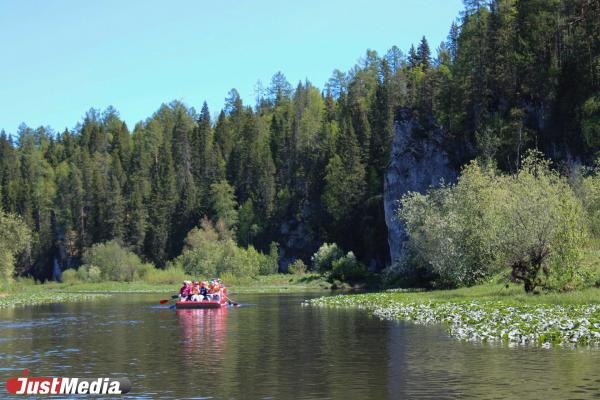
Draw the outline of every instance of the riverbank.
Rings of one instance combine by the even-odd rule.
[[[74,301],[92,299],[98,296],[106,296],[112,293],[146,293],[169,294],[176,293],[181,285],[180,282],[172,283],[150,283],[141,281],[129,282],[82,282],[62,283],[50,282],[38,285],[31,280],[17,280],[17,281],[0,291],[0,308],[5,307]],[[282,274],[275,274],[251,278],[232,278],[227,284],[230,295],[238,293],[288,293],[331,290],[331,284],[319,275],[313,274],[298,275]]]
[[[360,308],[382,319],[411,321],[417,324],[444,324],[450,336],[460,340],[475,342],[500,342],[516,345],[536,344],[545,347],[553,345],[573,346],[578,345],[600,346],[600,289],[593,288],[565,293],[557,293],[537,295],[525,295],[521,287],[513,285],[506,288],[501,285],[483,285],[465,289],[423,292],[412,292],[392,291],[377,293],[323,297],[307,301],[305,305],[328,307]]]
[[[312,274],[301,275],[279,274],[241,278],[230,278],[225,281],[230,294],[241,293],[275,293],[331,290],[331,284],[326,281],[320,275]],[[76,293],[82,292],[91,293],[125,293],[129,292],[144,293],[176,293],[181,286],[181,282],[165,283],[150,283],[142,281],[126,282],[110,282],[93,283],[87,282],[63,283],[46,283],[47,289]]]
[[[42,304],[70,302],[75,301],[89,300],[108,296],[107,294],[95,293],[75,293],[61,292],[53,290],[49,290],[43,285],[28,285],[24,286],[18,286],[18,288],[12,288],[5,291],[0,294],[0,308],[37,305]]]

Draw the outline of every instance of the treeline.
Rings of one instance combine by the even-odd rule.
[[[278,242],[281,260],[309,259],[322,242],[334,242],[372,268],[388,265],[387,232],[383,212],[383,176],[389,159],[395,111],[400,107],[410,107],[420,116],[434,116],[462,151],[454,157],[461,162],[478,157],[514,173],[526,148],[538,148],[554,159],[589,161],[600,146],[600,4],[598,0],[467,0],[460,21],[452,24],[448,39],[439,45],[435,57],[425,37],[405,54],[395,46],[382,56],[371,50],[347,73],[336,70],[322,91],[306,81],[293,86],[278,72],[266,88],[258,87],[255,105],[244,104],[235,88],[228,93],[223,111],[211,116],[206,103],[199,112],[179,102],[162,105],[155,114],[130,130],[112,107],[102,112],[90,110],[76,128],[57,133],[46,127],[32,128],[22,125],[15,135],[0,134],[0,203],[5,212],[19,214],[33,233],[33,246],[17,259],[17,273],[50,279],[56,258],[63,269],[78,265],[91,245],[116,239],[144,259],[162,267],[181,253],[187,233],[205,216],[215,224],[223,217],[219,196],[226,197],[233,212],[228,223],[239,246],[251,245],[268,254],[272,242]]]

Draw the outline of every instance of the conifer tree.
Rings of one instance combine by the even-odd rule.
[[[423,36],[419,44],[416,55],[418,65],[422,66],[423,70],[426,71],[430,68],[431,64],[431,53],[429,45],[427,40],[425,36]]]

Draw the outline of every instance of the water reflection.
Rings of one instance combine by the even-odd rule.
[[[198,367],[213,363],[219,363],[223,362],[226,349],[227,307],[222,307],[219,309],[200,309],[178,310],[176,312],[180,328],[180,333],[181,337],[180,342],[181,360],[186,367]]]

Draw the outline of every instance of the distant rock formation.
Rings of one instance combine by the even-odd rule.
[[[388,240],[390,251],[390,259],[392,263],[402,255],[403,245],[407,238],[403,227],[396,217],[399,201],[406,192],[418,192],[423,193],[431,186],[439,186],[440,182],[454,182],[458,174],[457,164],[447,150],[457,148],[456,143],[451,143],[446,133],[431,120],[423,122],[411,109],[402,109],[397,112],[390,161],[384,177],[384,207],[386,224],[388,228]]]

